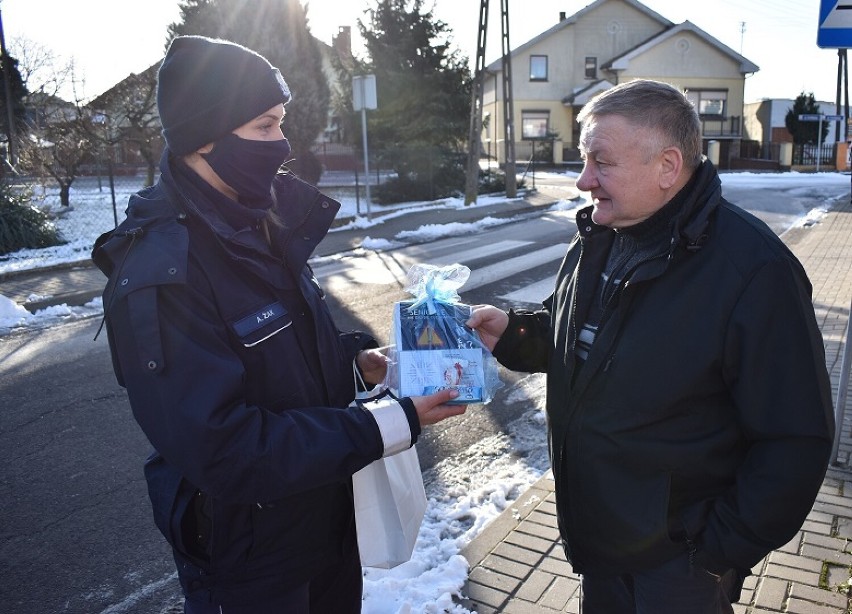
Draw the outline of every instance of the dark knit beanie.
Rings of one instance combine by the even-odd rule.
[[[171,152],[177,155],[185,155],[221,138],[279,103],[287,103],[290,99],[290,91],[280,72],[263,57],[250,49],[232,42],[200,36],[180,36],[173,40],[161,65],[158,74],[157,103],[165,140]]]

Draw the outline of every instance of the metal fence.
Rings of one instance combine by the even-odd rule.
[[[829,166],[834,167],[836,160],[836,143],[811,144],[795,144],[793,147],[793,157],[792,164],[804,166]]]
[[[61,201],[59,185],[53,179],[19,176],[8,182],[14,191],[29,196],[31,204],[46,214],[58,231],[63,244],[57,247],[38,249],[25,249],[0,257],[0,272],[44,266],[87,258],[94,243],[99,235],[113,228],[126,217],[124,213],[129,196],[143,188],[147,180],[144,171],[137,176],[115,176],[111,183],[108,176],[83,176],[75,178],[69,190],[69,202],[66,207]]]
[[[29,196],[31,204],[46,214],[58,231],[63,244],[55,247],[36,249],[25,249],[0,256],[0,274],[87,259],[96,239],[103,233],[112,229],[124,220],[129,198],[148,184],[146,168],[133,169],[123,167],[121,175],[86,175],[75,178],[70,187],[68,207],[62,204],[59,185],[54,179],[20,176],[9,182],[15,192]],[[325,194],[345,204],[341,215],[366,215],[366,179],[363,174],[355,171],[326,171],[318,184]],[[374,186],[388,179],[388,171],[380,169],[370,173],[370,185]]]
[[[59,184],[49,176],[16,176],[3,178],[18,192],[29,194],[33,205],[48,214],[67,241],[93,241],[102,233],[114,227],[124,219],[124,211],[130,196],[146,186],[149,181],[147,167],[136,166],[116,160],[111,164],[103,163],[86,166],[81,175],[74,178],[69,191],[69,207],[61,204]],[[334,198],[363,200],[367,181],[373,186],[385,182],[392,174],[388,153],[380,151],[370,152],[370,176],[365,178],[363,161],[357,150],[348,146],[331,144],[316,147],[314,151],[322,165],[323,171],[318,184]]]

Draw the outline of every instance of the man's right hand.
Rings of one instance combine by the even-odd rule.
[[[477,305],[472,307],[471,316],[466,323],[467,326],[477,331],[483,344],[487,347],[489,351],[493,351],[494,348],[507,327],[509,322],[508,314],[502,310],[490,305]]]

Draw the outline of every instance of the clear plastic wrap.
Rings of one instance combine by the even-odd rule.
[[[391,333],[391,350],[387,386],[398,396],[418,396],[430,394],[445,388],[455,388],[460,394],[452,403],[457,404],[488,403],[501,385],[498,364],[489,351],[482,343],[477,332],[464,325],[471,313],[471,307],[460,302],[458,291],[470,276],[470,268],[457,264],[442,267],[420,264],[410,267],[406,289],[415,299],[395,303]]]

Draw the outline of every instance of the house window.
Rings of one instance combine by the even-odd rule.
[[[539,139],[546,138],[548,134],[549,120],[549,111],[522,111],[522,139]]]
[[[695,106],[698,112],[701,117],[724,117],[726,113],[727,92],[714,90],[692,90],[686,92],[687,99]]]
[[[546,81],[548,78],[548,56],[540,55],[532,55],[530,58],[530,81]]]
[[[592,56],[586,56],[585,61],[585,79],[597,79],[597,58]]]

